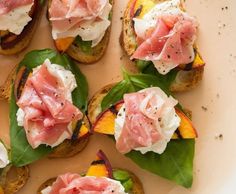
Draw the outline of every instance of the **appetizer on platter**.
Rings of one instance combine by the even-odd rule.
[[[125,11],[123,19],[123,28],[121,38],[121,45],[131,60],[135,61],[136,64],[140,71],[144,73],[155,74],[164,77],[174,77],[173,82],[170,86],[170,91],[184,91],[195,87],[202,79],[205,64],[197,48],[196,43],[198,24],[197,19],[186,13],[183,7],[183,2],[180,0],[167,0],[163,1],[159,0],[130,0]]]
[[[193,172],[194,144],[197,133],[190,119],[191,115],[188,111],[184,111],[178,101],[171,96],[167,85],[161,81],[155,75],[141,74],[132,75],[124,71],[124,80],[116,84],[111,84],[103,88],[94,95],[89,104],[88,112],[88,116],[93,126],[91,131],[112,136],[115,141],[117,150],[132,160],[142,168],[175,182],[185,187],[191,187],[193,178]]]
[[[88,85],[86,79],[75,64],[64,54],[60,54],[50,49],[32,51],[27,54],[17,67],[14,77],[8,77],[10,81],[13,78],[12,86],[5,84],[4,93],[5,97],[9,98],[10,104],[10,117],[11,163],[18,167],[27,165],[47,155],[52,158],[63,157],[69,157],[74,155],[81,151],[87,144],[89,136],[90,125],[84,113],[87,108]],[[7,83],[12,83],[9,81]]]
[[[93,63],[99,60],[104,54],[108,45],[110,33],[111,25],[112,8],[113,0],[86,0],[82,1],[78,0],[72,0],[74,1],[66,0],[62,1],[58,0],[49,0],[48,7],[48,18],[52,28],[52,36],[55,43],[56,48],[61,52],[65,52],[77,61],[85,63]]]
[[[104,153],[100,150],[97,154],[96,160],[92,162],[87,172],[79,174],[75,173],[68,173],[61,175],[56,178],[52,178],[48,180],[41,185],[38,190],[38,194],[56,194],[60,193],[61,194],[72,193],[76,194],[83,193],[91,193],[108,194],[112,193],[117,194],[144,194],[143,188],[141,183],[139,179],[132,173],[126,170],[113,168]]]
[[[26,48],[29,44],[34,34],[38,24],[40,20],[41,13],[43,9],[44,4],[44,0],[1,0],[0,3],[0,54],[6,55],[10,55],[15,54],[21,51]]]

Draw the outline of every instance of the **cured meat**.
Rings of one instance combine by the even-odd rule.
[[[174,132],[179,125],[180,120],[176,114],[174,108],[177,103],[178,102],[171,97],[168,97],[161,89],[157,88],[149,88],[138,92],[124,95],[124,99],[125,115],[122,128],[118,135],[115,133],[116,141],[116,146],[118,150],[122,153],[127,153],[134,149],[140,150],[142,153],[146,153],[148,151],[153,151],[158,153],[162,153],[166,147],[167,144],[170,140]],[[118,115],[119,118],[119,112]]]
[[[24,126],[29,144],[34,148],[37,148],[40,144],[44,144],[49,145],[53,147],[59,144],[65,139],[69,139],[72,134],[72,130],[70,126],[70,122],[80,120],[83,116],[79,109],[72,104],[67,98],[67,94],[65,86],[61,84],[61,81],[51,74],[48,70],[45,62],[41,67],[28,78],[22,94],[17,104],[24,113]]]
[[[143,60],[152,61],[157,69],[161,74],[166,74],[172,69],[181,64],[186,64],[191,63],[194,59],[194,54],[193,45],[196,39],[197,27],[198,25],[196,20],[180,10],[180,9],[167,4],[167,2],[165,2],[159,5],[158,5],[145,15],[143,19],[134,19],[135,23],[135,30],[137,37],[138,47],[134,53],[131,57],[131,59],[138,59]],[[165,7],[169,7],[169,9],[164,9]],[[151,15],[153,17],[150,19]]]
[[[84,177],[79,176],[81,175],[68,173],[58,177],[51,187],[49,187],[42,191],[43,194],[90,194],[88,193],[95,194],[112,194],[110,193],[119,194],[125,194],[124,188],[123,187],[120,183],[120,182],[107,178],[103,177],[92,177],[88,176]]]
[[[0,3],[0,16],[5,14],[16,8],[26,5],[32,4],[35,1],[33,0],[1,0]]]
[[[77,35],[81,36],[82,40],[87,41],[94,41],[93,47],[100,42],[98,41],[103,37],[106,30],[110,24],[110,21],[108,20],[108,16],[111,10],[111,6],[108,0],[61,0],[53,0],[49,9],[50,19],[52,23],[52,30],[53,38],[57,39],[69,37],[76,37]]]

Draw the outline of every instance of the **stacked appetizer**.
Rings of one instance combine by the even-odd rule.
[[[128,171],[119,169],[113,169],[109,161],[103,152],[100,150],[97,154],[96,160],[93,161],[86,174],[68,173],[61,175],[56,178],[50,179],[43,183],[38,190],[38,194],[56,194],[61,193],[59,194],[74,193],[91,193],[108,194],[112,193],[117,194],[144,194],[141,182],[139,180],[134,174]]]
[[[60,52],[64,52],[68,53],[71,57],[80,62],[87,63],[92,63],[98,61],[102,57],[105,52],[109,40],[111,21],[112,0],[98,0],[94,1],[88,0],[80,1],[76,0],[74,1],[66,0],[62,1],[58,0],[49,0],[48,11],[49,20],[51,24],[52,28],[52,36],[55,42],[56,47]]]
[[[113,136],[116,143],[116,147],[118,151],[130,158],[142,168],[175,182],[185,187],[191,187],[193,175],[192,173],[194,152],[194,140],[197,136],[197,132],[193,126],[188,114],[182,108],[178,103],[178,101],[171,96],[167,86],[155,76],[146,74],[131,75],[124,71],[124,80],[115,85],[109,85],[100,90],[91,100],[88,109],[88,115],[90,120],[93,125],[92,129],[95,132]]]
[[[70,157],[81,151],[87,145],[89,134],[89,123],[84,113],[87,107],[88,86],[86,79],[74,63],[65,55],[61,55],[50,49],[40,50],[32,51],[26,55],[17,68],[15,77],[12,86],[7,86],[9,94],[10,106],[10,129],[11,151],[11,158],[12,164],[18,167],[29,164],[49,154],[49,157]]]
[[[197,31],[198,23],[196,19],[188,14],[184,11],[182,0],[168,0],[164,1],[156,0],[130,0],[125,11],[123,21],[123,29],[121,39],[121,43],[125,51],[130,57],[130,59],[135,61],[140,70],[144,73],[150,73],[165,77],[174,77],[173,82],[169,88],[173,91],[183,91],[194,87],[201,81],[205,63],[204,62],[201,57],[196,46]]]
[[[40,0],[1,0],[0,3],[0,54],[8,55],[15,54],[21,51],[28,46],[32,38],[38,24],[43,7],[44,1]]]

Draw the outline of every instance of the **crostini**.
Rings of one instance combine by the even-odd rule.
[[[182,0],[167,0],[163,1],[159,0],[130,0],[124,13],[123,22],[123,28],[120,40],[122,46],[124,50],[130,58],[130,59],[134,61],[141,72],[155,74],[159,76],[165,76],[167,77],[174,74],[175,78],[170,86],[170,90],[175,92],[188,90],[194,88],[202,80],[205,64],[196,46],[196,42],[198,23],[196,19],[185,12]]]
[[[124,71],[124,80],[116,84],[111,84],[98,91],[90,101],[88,109],[88,116],[92,124],[92,131],[95,133],[105,134],[113,137],[116,143],[116,147],[118,151],[131,159],[142,168],[175,182],[185,187],[191,187],[193,178],[193,172],[194,144],[197,133],[191,121],[189,112],[182,109],[177,100],[170,96],[168,88],[154,75],[142,74],[132,75]]]
[[[0,3],[0,54],[5,55],[12,55],[17,53],[21,51],[26,48],[29,44],[33,36],[38,25],[43,8],[44,4],[44,0],[2,0]]]
[[[84,113],[87,108],[88,85],[85,77],[74,63],[64,54],[60,54],[50,49],[32,51],[28,53],[16,68],[15,75],[9,79],[13,79],[12,85],[5,84],[4,95],[10,100],[10,128],[11,150],[11,161],[13,165],[18,167],[26,165],[35,161],[46,155],[51,158],[64,157],[70,157],[81,151],[87,144],[90,132],[90,125],[88,120]],[[5,83],[11,83],[9,80]]]
[[[68,173],[61,175],[56,178],[52,178],[43,183],[39,188],[37,194],[55,194],[68,192],[79,193],[94,193],[94,192],[104,194],[108,193],[121,194],[145,194],[141,183],[138,177],[129,171],[121,169],[112,168],[111,164],[103,152],[100,150],[97,154],[96,159],[91,164],[89,168],[86,173],[76,174],[78,173]]]
[[[97,0],[93,1],[87,0],[82,2],[78,0],[74,1],[70,1],[48,0],[48,18],[52,28],[52,36],[54,40],[55,45],[59,52],[65,52],[73,58],[78,61],[84,63],[93,63],[99,60],[104,54],[108,45],[111,27],[112,8],[113,0]]]
[[[2,142],[0,142],[0,194],[13,194],[20,190],[26,183],[29,177],[29,170],[27,166],[19,167],[15,167],[11,165],[9,157],[9,152],[8,150]]]

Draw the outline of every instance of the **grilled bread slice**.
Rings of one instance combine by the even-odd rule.
[[[29,170],[28,166],[20,167],[14,167],[10,165],[3,169],[3,170],[0,175],[0,192],[2,187],[4,194],[13,194],[20,190],[26,183],[29,177]],[[13,176],[9,176],[10,172]]]

